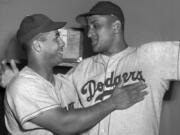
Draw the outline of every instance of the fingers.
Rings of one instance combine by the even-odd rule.
[[[12,70],[12,72],[17,73],[19,71],[17,67],[14,59],[12,59],[9,61],[8,62],[5,58],[1,63],[1,68],[2,72],[5,72],[7,70]]]
[[[132,97],[131,98],[129,103],[127,107],[126,108],[130,107],[142,101],[143,99],[144,101],[145,95],[149,94],[145,91],[142,91],[144,92],[140,92],[139,94],[136,94]]]
[[[149,93],[145,91],[144,91],[142,92],[136,97],[134,99],[132,103],[134,104],[139,102],[143,100],[144,100],[145,96]]]
[[[0,81],[0,85],[5,88],[12,78],[19,72],[18,68],[17,68],[14,60],[10,60],[9,63],[7,60],[3,60],[1,63],[1,69],[2,67]]]
[[[14,73],[17,73],[19,71],[17,67],[14,59],[11,59],[10,61],[10,65]]]
[[[1,69],[3,73],[8,66],[7,65],[7,60],[3,60],[1,63]]]
[[[137,81],[139,82],[135,82],[131,84],[129,84],[125,86],[122,87],[131,87],[129,88],[133,87],[133,88],[142,84],[144,84],[144,82],[142,81]],[[118,84],[122,86],[124,84]]]
[[[147,93],[147,91],[141,91],[143,90],[148,87],[147,86],[146,84],[142,82],[137,82],[139,83],[134,83],[133,85],[129,85],[129,88],[127,85],[127,90],[129,94],[129,96],[132,96],[134,98],[139,98],[144,97]]]
[[[134,86],[134,90],[139,91],[141,91],[145,89],[146,87],[147,89],[147,85],[143,82],[142,82],[138,83],[138,84]]]
[[[138,82],[124,86],[122,87],[127,90],[132,90],[141,91],[146,88],[147,88],[147,86],[144,82],[140,81],[141,82]]]
[[[143,97],[149,93],[147,91],[143,91],[139,93],[139,97]]]
[[[144,99],[145,95],[149,94],[148,93],[147,91],[140,91],[142,92],[137,92],[132,94],[131,97],[132,97],[132,101],[140,99]]]
[[[120,87],[121,88],[117,87],[116,88],[114,92],[113,92],[112,96],[116,105],[118,109],[125,109],[143,100],[146,95],[148,94],[147,91],[143,91],[143,90],[148,87],[147,86],[144,82],[138,82],[124,86]]]
[[[129,87],[130,89],[134,89],[141,86],[144,86],[146,84],[142,81],[138,81],[140,82],[136,82],[125,86],[123,87]]]
[[[116,87],[114,93],[113,91],[113,95],[126,91],[128,94],[133,95],[131,94],[139,92],[145,89],[146,87],[147,89],[147,86],[144,82],[140,81],[141,82],[138,82],[124,86],[120,86],[123,84],[120,84]]]

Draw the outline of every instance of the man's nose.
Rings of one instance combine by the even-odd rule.
[[[59,46],[63,48],[64,48],[65,44],[65,41],[61,38],[59,38]]]
[[[60,47],[63,46],[64,46],[65,43],[64,42],[62,36],[60,36],[57,38],[57,42]]]
[[[88,33],[88,37],[91,38],[94,33],[94,30],[91,28],[89,28]]]

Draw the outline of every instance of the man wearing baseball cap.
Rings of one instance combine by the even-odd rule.
[[[88,36],[91,40],[93,50],[98,54],[82,61],[73,71],[67,74],[73,83],[77,91],[82,107],[88,107],[97,103],[101,102],[109,97],[113,91],[113,88],[120,84],[124,86],[140,81],[146,82],[147,86],[146,90],[148,94],[143,101],[138,103],[134,106],[125,110],[117,110],[108,115],[88,132],[85,132],[89,135],[159,135],[159,128],[162,100],[167,89],[168,91],[169,82],[173,80],[179,80],[180,76],[179,72],[180,68],[180,60],[179,41],[153,42],[138,46],[139,47],[132,47],[127,44],[124,37],[124,31],[125,19],[121,8],[117,5],[109,1],[99,1],[86,13],[78,15],[76,18],[77,22],[85,26],[88,26]]]
[[[80,109],[69,110],[69,105],[72,106],[73,104],[78,105],[78,98],[75,92],[75,90],[71,82],[61,74],[55,75],[53,73],[53,67],[62,62],[62,55],[64,43],[59,34],[58,29],[62,28],[67,23],[63,22],[55,22],[45,15],[41,14],[34,14],[24,18],[21,23],[17,35],[17,39],[25,50],[27,54],[28,63],[11,81],[7,87],[6,91],[4,105],[5,103],[5,121],[9,134],[14,135],[35,135],[72,134],[80,133],[92,127],[111,112],[118,109],[122,110],[127,108],[142,100],[147,93],[141,91],[147,86],[144,84],[138,83],[124,87],[118,87],[114,88],[114,92],[111,97],[93,106]]]

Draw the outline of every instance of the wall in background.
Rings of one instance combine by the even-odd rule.
[[[125,13],[126,21],[126,38],[130,46],[131,45],[138,45],[147,42],[157,40],[179,40],[180,30],[180,26],[179,28],[180,21],[179,6],[180,2],[177,0],[150,0],[152,1],[146,0],[138,0],[134,1],[130,0],[111,0],[120,5]],[[15,39],[14,36],[16,32],[20,22],[24,16],[34,13],[43,13],[49,15],[53,19],[58,21],[61,20],[65,20],[68,22],[67,27],[78,27],[78,25],[75,21],[75,16],[80,13],[85,12],[95,3],[100,0],[56,0],[0,0],[0,19],[1,17],[0,26],[0,59],[4,57],[6,52],[8,53],[7,57],[21,57],[22,54],[16,51],[14,53],[15,47],[14,43]],[[7,52],[6,48],[10,48]]]
[[[126,20],[126,24],[125,28],[126,38],[129,45],[138,45],[147,42],[157,40],[180,40],[180,8],[179,10],[180,0],[116,0],[111,0],[120,5],[124,12]],[[16,43],[15,34],[20,22],[24,16],[34,13],[42,13],[46,14],[56,21],[66,20],[68,22],[67,27],[80,27],[75,21],[75,16],[83,12],[85,12],[95,3],[100,0],[0,0],[0,60],[5,57],[12,58],[20,58],[25,57],[21,50]],[[162,114],[162,118],[160,130],[161,135],[176,135],[180,134],[180,128],[177,126],[180,125],[180,119],[179,115],[180,109],[179,105],[180,103],[180,93],[178,90],[174,92],[175,97],[169,101],[164,103]]]

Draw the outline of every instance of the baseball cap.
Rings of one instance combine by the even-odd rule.
[[[87,18],[86,18],[87,16],[96,15],[113,15],[117,17],[121,22],[123,25],[124,23],[124,15],[122,9],[117,5],[109,1],[100,1],[94,5],[90,10],[89,12],[82,14],[81,14],[76,17],[76,21],[81,24],[83,25],[87,25]]]
[[[25,43],[27,42],[37,35],[37,34],[47,32],[61,28],[65,26],[66,22],[55,22],[45,15],[43,14],[32,14],[34,15],[27,16],[23,19],[21,23],[18,31],[17,32],[17,40],[21,43]]]

